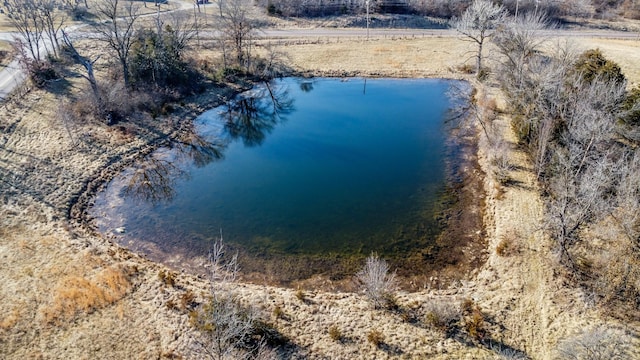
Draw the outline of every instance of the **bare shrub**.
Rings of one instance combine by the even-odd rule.
[[[278,305],[276,305],[273,310],[273,316],[277,319],[282,319],[286,318],[286,314],[282,308]]]
[[[466,299],[461,303],[462,321],[462,325],[464,329],[470,337],[476,340],[484,340],[487,336],[486,322],[485,315],[477,303],[471,299]]]
[[[452,330],[460,320],[462,315],[461,309],[452,301],[444,299],[439,299],[437,300],[429,301],[426,305],[426,311],[425,320],[427,324],[437,329],[448,333],[448,332]]]
[[[624,318],[631,315],[638,310],[638,303],[640,300],[640,255],[637,254],[637,249],[629,244],[619,244],[618,248],[606,251],[606,253],[596,256],[593,266],[593,272],[598,275],[590,282],[592,287],[604,302],[612,305],[613,309]]]
[[[330,338],[335,341],[339,342],[343,340],[343,336],[342,331],[336,326],[334,325],[330,327],[328,331]]]
[[[485,339],[487,331],[485,327],[485,317],[483,313],[477,307],[469,316],[465,318],[465,322],[464,325],[468,335],[475,339],[480,340]]]
[[[210,301],[200,306],[196,311],[191,313],[191,324],[205,335],[203,342],[199,343],[200,347],[213,359],[222,359],[229,356],[238,357],[245,352],[243,348],[244,343],[248,341],[250,336],[253,331],[253,323],[256,318],[255,311],[250,308],[246,308],[241,304],[236,296],[227,293],[223,293],[211,298]]]
[[[180,309],[184,311],[185,310],[189,310],[198,304],[197,303],[195,293],[194,294],[192,290],[188,290],[180,296]]]
[[[517,242],[519,235],[517,232],[512,230],[513,231],[508,232],[502,236],[502,238],[496,247],[496,254],[503,257],[510,256],[517,253],[519,249],[518,248]]]
[[[519,350],[504,346],[500,345],[491,344],[491,350],[497,355],[499,359],[504,360],[525,360],[530,358],[526,354]]]
[[[176,274],[176,273],[169,270],[165,271],[166,270],[160,270],[158,274],[158,277],[160,281],[164,284],[168,286],[173,287],[175,286]]]
[[[278,337],[277,333],[273,336],[274,330],[258,319],[258,311],[250,304],[243,303],[238,295],[233,289],[232,284],[235,280],[239,269],[237,261],[237,254],[225,258],[225,249],[221,236],[219,240],[215,243],[209,257],[209,277],[211,285],[210,299],[190,313],[190,323],[201,333],[200,337],[194,340],[198,350],[203,351],[210,359],[241,358],[275,358],[275,353],[266,346],[266,342]],[[275,316],[284,314],[281,308],[278,312],[274,311]]]
[[[59,78],[59,76],[51,61],[52,58],[42,59],[33,58],[27,52],[25,42],[18,38],[12,45],[17,56],[19,64],[24,70],[33,84],[39,88],[43,88],[50,82]]]
[[[377,347],[381,346],[384,342],[385,338],[384,334],[378,330],[372,330],[367,333],[367,340],[372,344]]]
[[[630,359],[631,355],[629,345],[630,339],[619,331],[614,331],[603,326],[599,326],[590,330],[584,331],[576,335],[561,342],[558,347],[558,352],[561,359],[568,360],[617,360]]]
[[[493,136],[494,140],[491,146],[490,160],[493,167],[496,178],[500,183],[504,185],[508,183],[510,178],[509,174],[513,169],[513,165],[511,164],[510,153],[510,147],[509,143],[499,136]]]
[[[395,272],[390,274],[388,265],[386,261],[379,258],[377,254],[371,254],[366,260],[365,266],[356,274],[356,278],[364,290],[366,296],[372,303],[376,309],[386,307],[388,299],[392,298],[393,293],[396,288]]]
[[[89,120],[96,120],[111,125],[128,118],[138,110],[146,110],[153,107],[154,102],[149,94],[133,91],[129,92],[125,91],[124,84],[116,81],[97,82],[98,96],[95,96],[93,91],[89,89],[80,93],[74,100],[61,106],[61,112],[64,117],[80,122],[85,122]]]
[[[10,51],[4,50],[0,50],[0,63],[4,62],[7,59],[9,59],[11,54]]]
[[[99,83],[99,89],[101,93],[101,97],[103,102],[103,109],[98,109],[98,115],[109,125],[125,119],[130,114],[140,105],[151,103],[150,99],[148,99],[148,95],[141,93],[129,93],[126,89],[125,84],[121,82],[117,82],[113,83]]]

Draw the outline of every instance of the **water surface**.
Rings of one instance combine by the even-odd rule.
[[[243,254],[244,268],[260,272],[265,260],[293,263],[292,258],[305,259],[298,270],[303,277],[322,271],[310,258],[330,267],[353,256],[360,258],[374,251],[388,258],[428,260],[433,254],[434,240],[441,230],[436,219],[445,182],[447,145],[444,121],[451,105],[446,91],[457,82],[439,80],[289,79],[256,88],[226,105],[203,113],[196,121],[196,131],[168,148],[161,149],[117,177],[97,199],[93,214],[101,231],[114,234],[121,244],[149,253],[158,252],[170,257],[179,252],[194,255],[204,254],[222,230],[226,242]],[[268,270],[275,273],[294,270],[271,264]]]

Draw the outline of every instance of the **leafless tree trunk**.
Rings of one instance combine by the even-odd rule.
[[[87,73],[86,75],[82,75],[89,83],[91,87],[94,97],[96,106],[99,112],[102,111],[102,105],[103,105],[96,79],[95,78],[93,68],[95,62],[99,60],[100,56],[97,56],[95,59],[91,60],[79,54],[79,53],[76,49],[66,33],[62,30],[63,40],[65,45],[71,56],[76,62],[84,67]]]
[[[137,32],[136,26],[136,22],[139,17],[138,11],[138,7],[131,2],[124,5],[122,10],[118,0],[105,0],[97,5],[98,11],[105,21],[100,23],[95,28],[97,32],[101,35],[101,40],[105,42],[114,51],[122,69],[123,80],[127,89],[130,85],[129,76],[129,55],[133,41]]]
[[[251,63],[251,51],[255,38],[256,29],[254,23],[248,16],[248,12],[250,4],[248,0],[220,0],[219,5],[220,20],[219,22],[221,37],[221,44],[226,65],[227,52],[227,44],[228,42],[235,56],[235,63],[239,66],[241,66],[248,70]]]
[[[59,4],[57,0],[40,0],[39,5],[40,15],[45,28],[46,33],[49,39],[53,53],[57,57],[60,46],[58,36],[66,20],[66,15],[58,9]]]
[[[506,15],[506,10],[501,5],[497,5],[487,0],[474,0],[470,7],[463,13],[462,17],[452,19],[452,26],[468,40],[477,44],[476,63],[476,72],[479,77],[482,71],[483,51],[484,46],[487,40],[493,36],[495,29],[503,22]]]

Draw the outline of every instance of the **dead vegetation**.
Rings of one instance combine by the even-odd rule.
[[[61,357],[76,358],[101,356],[127,359],[132,353],[148,358],[163,356],[202,357],[193,351],[193,339],[198,338],[186,315],[206,303],[208,284],[197,277],[159,267],[67,223],[66,212],[87,180],[101,173],[109,163],[121,161],[157,139],[144,130],[144,125],[169,133],[150,118],[140,123],[126,123],[125,132],[89,121],[74,123],[74,143],[52,114],[60,98],[42,91],[35,91],[7,106],[1,117],[2,222],[0,228],[0,254],[12,261],[0,263],[4,282],[0,298],[6,306],[0,318],[0,355],[5,358]],[[494,157],[492,146],[480,144],[481,160],[488,194],[498,187],[502,196],[489,198],[485,220],[490,251],[486,265],[474,272],[470,281],[462,281],[446,288],[433,288],[410,294],[401,292],[394,298],[396,310],[374,309],[360,294],[294,290],[235,283],[232,300],[209,303],[241,319],[250,304],[256,304],[262,317],[275,317],[275,323],[255,322],[250,336],[272,340],[285,355],[313,358],[378,358],[406,356],[441,359],[462,358],[525,358],[553,359],[566,349],[573,354],[623,338],[621,349],[637,357],[637,324],[631,318],[616,324],[623,330],[588,331],[605,316],[588,293],[559,281],[549,255],[552,245],[539,227],[542,208],[532,165],[522,150],[503,116],[495,116],[492,137],[506,139],[501,160]],[[465,44],[446,38],[398,39],[379,38],[370,40],[326,38],[316,42],[302,41],[282,45],[296,69],[313,74],[361,74],[381,76],[432,76],[465,77],[452,69],[466,57]],[[604,293],[619,294],[634,275],[624,262],[615,262],[633,247],[631,242],[613,248],[603,245],[618,238],[604,232],[584,253],[604,253],[598,261],[584,261],[584,267],[610,272],[601,284]],[[490,83],[482,107],[497,112],[506,108]],[[103,179],[109,178],[117,169],[107,169]],[[130,264],[140,267],[133,276]],[[206,324],[199,330],[214,330]]]
[[[131,284],[126,273],[121,269],[109,267],[96,274],[94,278],[89,279],[76,275],[69,275],[62,278],[55,287],[53,291],[53,298],[50,304],[42,310],[44,320],[48,323],[52,323],[59,324],[70,321],[80,314],[87,314],[113,304],[122,298],[129,291]]]

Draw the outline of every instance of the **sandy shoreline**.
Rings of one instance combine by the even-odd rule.
[[[195,335],[188,321],[188,308],[177,305],[189,290],[201,301],[205,298],[207,281],[199,277],[177,272],[174,286],[166,283],[159,275],[164,268],[115,245],[85,227],[68,223],[67,216],[77,222],[91,201],[91,193],[133,159],[161,144],[167,136],[179,136],[196,114],[216,104],[216,94],[201,106],[187,104],[176,113],[186,115],[180,120],[168,121],[166,127],[142,119],[138,125],[94,128],[95,124],[72,124],[76,138],[69,137],[65,126],[56,120],[55,108],[64,96],[36,90],[4,106],[0,118],[2,133],[0,139],[0,274],[5,281],[0,291],[0,357],[9,359],[30,358],[170,358],[174,356],[201,358],[192,351]],[[244,302],[255,304],[278,331],[290,340],[284,350],[290,358],[334,359],[379,358],[485,359],[498,358],[501,349],[515,349],[537,359],[553,359],[559,340],[604,321],[638,341],[639,324],[621,324],[602,315],[599,308],[589,305],[581,291],[567,286],[553,270],[549,243],[538,225],[542,206],[526,155],[518,149],[506,117],[499,114],[495,121],[502,135],[510,142],[510,157],[517,166],[509,175],[523,186],[500,188],[491,175],[487,143],[481,136],[477,155],[487,196],[484,218],[488,259],[469,281],[461,281],[448,288],[398,294],[398,303],[422,316],[418,322],[408,321],[402,314],[372,309],[361,294],[306,291],[306,302],[298,299],[293,289],[243,284],[235,285]],[[466,58],[468,44],[459,40],[434,38],[342,42],[330,44],[303,44],[283,47],[297,72],[319,75],[344,74],[395,77],[467,77],[452,70]],[[479,343],[463,337],[449,337],[425,324],[424,316],[431,305],[444,302],[456,304],[471,298],[486,315],[486,326],[491,342]],[[498,256],[495,249],[504,237],[514,238],[516,251],[508,256]],[[375,328],[384,332],[386,348],[375,347],[366,340],[366,333]],[[350,342],[334,342],[327,333],[331,326],[339,327]],[[490,84],[482,90],[500,106],[500,93]],[[68,289],[85,296],[100,294],[93,303],[82,303]],[[625,44],[611,43],[611,52],[624,54]],[[274,308],[279,307],[286,316],[274,316]],[[634,42],[633,54],[640,53]]]

